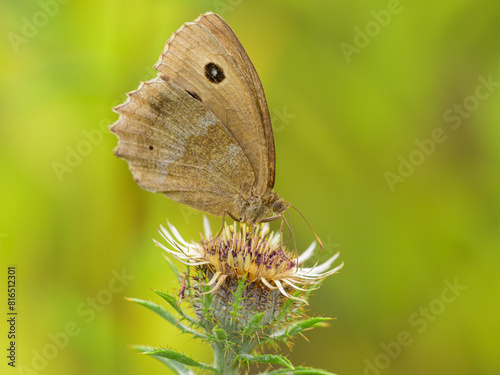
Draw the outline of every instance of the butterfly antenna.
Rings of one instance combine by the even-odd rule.
[[[285,209],[289,217],[290,225],[282,213],[282,218],[283,220],[286,224],[290,232],[291,236],[293,239],[296,256],[297,261],[296,263],[296,267],[298,271],[298,260],[299,256],[298,255],[298,251],[295,234],[294,232],[293,225],[290,214],[288,210],[289,209]]]
[[[282,246],[287,244],[290,240],[292,236],[291,233],[292,233],[291,230],[290,226],[287,221],[283,214],[279,214],[279,216],[281,219],[280,230],[281,240],[281,244]],[[289,230],[290,236],[287,240],[283,241],[284,235],[283,227],[283,223],[286,223]]]
[[[290,204],[290,206],[294,208],[300,215],[304,220],[315,237],[319,244],[320,245],[320,249],[323,250],[323,245],[317,234],[314,231],[309,223],[304,216],[294,205]]]

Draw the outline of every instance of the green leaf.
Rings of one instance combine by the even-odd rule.
[[[318,369],[307,367],[296,367],[293,372],[294,375],[337,375],[320,369]],[[290,374],[290,370],[286,369],[280,369],[272,371],[260,373],[256,375],[288,375]]]
[[[227,340],[227,335],[226,331],[217,326],[213,328],[214,337],[217,341],[226,342]]]
[[[135,302],[149,309],[159,315],[170,323],[178,328],[185,333],[189,333],[199,338],[205,339],[208,337],[204,334],[196,331],[181,323],[179,319],[169,312],[163,308],[163,307],[152,302],[134,298],[126,298],[130,301]]]
[[[212,330],[213,334],[209,336],[209,340],[211,344],[219,345],[217,346],[220,348],[224,348],[224,350],[230,349],[230,348],[235,346],[235,343],[232,342],[228,340],[228,336],[226,331],[218,326],[215,326]],[[212,348],[214,348],[214,345],[212,345]]]
[[[263,313],[256,313],[248,323],[243,332],[243,336],[250,337],[256,332],[262,329],[263,328],[261,324],[261,322],[265,314]]]
[[[246,282],[247,274],[243,275],[242,279],[238,280],[238,286],[237,291],[233,293],[234,297],[234,301],[232,304],[232,308],[230,312],[231,318],[231,324],[235,324],[240,314],[239,313],[240,307],[241,305],[242,295]]]
[[[153,357],[164,364],[177,374],[182,375],[195,375],[195,373],[183,364],[173,360],[166,358],[158,356],[153,356]],[[142,354],[146,352],[150,352],[155,350],[155,348],[148,346],[136,345],[132,348]]]
[[[156,349],[152,351],[143,352],[143,354],[162,357],[175,361],[184,365],[206,369],[211,371],[217,374],[220,374],[215,368],[207,364],[202,363],[195,360],[181,353],[179,353],[173,350],[167,349]]]
[[[287,333],[290,337],[301,332],[307,329],[319,326],[324,322],[332,320],[332,318],[326,317],[314,317],[316,318],[312,318],[302,321],[298,322],[289,329]]]
[[[149,301],[133,298],[127,298],[127,300],[137,303],[149,309],[157,314],[166,320],[170,323],[174,325],[178,325],[179,319],[177,318],[172,314],[166,310],[161,306]]]
[[[236,360],[247,363],[251,362],[254,363],[258,363],[277,364],[282,365],[290,369],[294,370],[294,367],[289,360],[285,357],[278,355],[261,355],[255,356],[247,354],[241,354],[236,356]]]
[[[199,324],[197,320],[193,318],[184,312],[179,305],[174,297],[166,293],[156,290],[153,289],[153,291],[171,305],[180,316],[185,319],[196,325],[198,325]]]
[[[286,320],[296,305],[297,302],[295,300],[288,298],[290,299],[286,299],[280,312],[276,318],[275,320],[279,322]],[[296,296],[300,295],[300,292],[298,292],[293,295]]]
[[[308,329],[319,326],[324,322],[331,320],[333,318],[319,317],[311,318],[306,320],[300,321],[291,325],[286,329],[282,329],[278,331],[271,335],[274,339],[279,340],[283,340],[302,332]]]

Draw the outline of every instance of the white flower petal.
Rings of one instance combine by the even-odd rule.
[[[209,282],[204,285],[208,286],[211,286],[219,277],[222,273],[221,271],[217,271],[213,276]]]
[[[304,279],[312,280],[317,279],[324,278],[331,275],[335,273],[343,267],[344,263],[342,262],[340,265],[331,270],[322,273],[310,272],[303,274],[301,269],[297,274],[297,277]]]
[[[269,289],[275,290],[273,289],[278,289],[276,288],[278,287],[274,286],[268,282],[265,278],[261,278],[261,280],[265,286],[266,285]]]
[[[302,264],[303,263],[311,257],[314,252],[316,245],[316,241],[312,242],[310,246],[299,256],[298,260],[298,264]]]
[[[212,293],[219,289],[220,287],[228,276],[229,275],[221,275],[218,280],[217,284],[210,290],[206,292],[201,293],[201,295]]]
[[[303,302],[307,305],[308,305],[307,301],[303,299],[289,295],[284,289],[280,281],[278,280],[274,280],[275,283],[278,288],[282,294],[288,298],[296,300]]]
[[[177,249],[186,251],[188,249],[181,249],[181,248],[180,244],[178,244],[167,229],[161,225],[160,226],[160,230],[159,232],[162,237],[173,247]]]
[[[329,269],[332,263],[338,258],[339,254],[339,252],[336,253],[336,254],[320,265],[308,268],[302,268],[302,270],[305,274],[307,273],[311,273],[318,274],[323,272]]]
[[[176,228],[169,222],[167,222],[169,226],[171,232],[174,236],[178,242],[179,242],[185,246],[189,246],[190,244],[184,240]]]
[[[339,256],[339,252],[338,252],[326,261],[320,265],[314,268],[314,272],[319,273],[323,272],[329,269],[331,265]]]
[[[290,280],[285,278],[286,279],[282,279],[283,282],[291,286],[292,288],[303,291],[309,291],[318,289],[318,287],[316,288],[307,289],[301,288],[292,283]]]
[[[205,235],[205,239],[208,239],[212,237],[212,233],[210,224],[209,220],[206,215],[203,215],[203,223]]]

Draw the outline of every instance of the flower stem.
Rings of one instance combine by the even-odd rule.
[[[224,348],[223,344],[215,342],[211,345],[213,350],[214,356],[214,366],[221,374],[228,375],[237,375],[238,373],[237,368],[237,364],[234,360],[235,356],[232,352]]]

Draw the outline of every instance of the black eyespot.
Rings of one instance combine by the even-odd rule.
[[[214,63],[210,62],[211,63],[206,64],[204,70],[205,68],[205,75],[208,80],[213,83],[218,83],[222,82],[225,78],[225,75],[222,68],[221,67]]]
[[[202,102],[202,101],[199,95],[193,92],[188,91],[186,90],[187,93],[194,98],[199,101]]]
[[[153,150],[154,148],[151,144],[149,147],[149,150]]]

